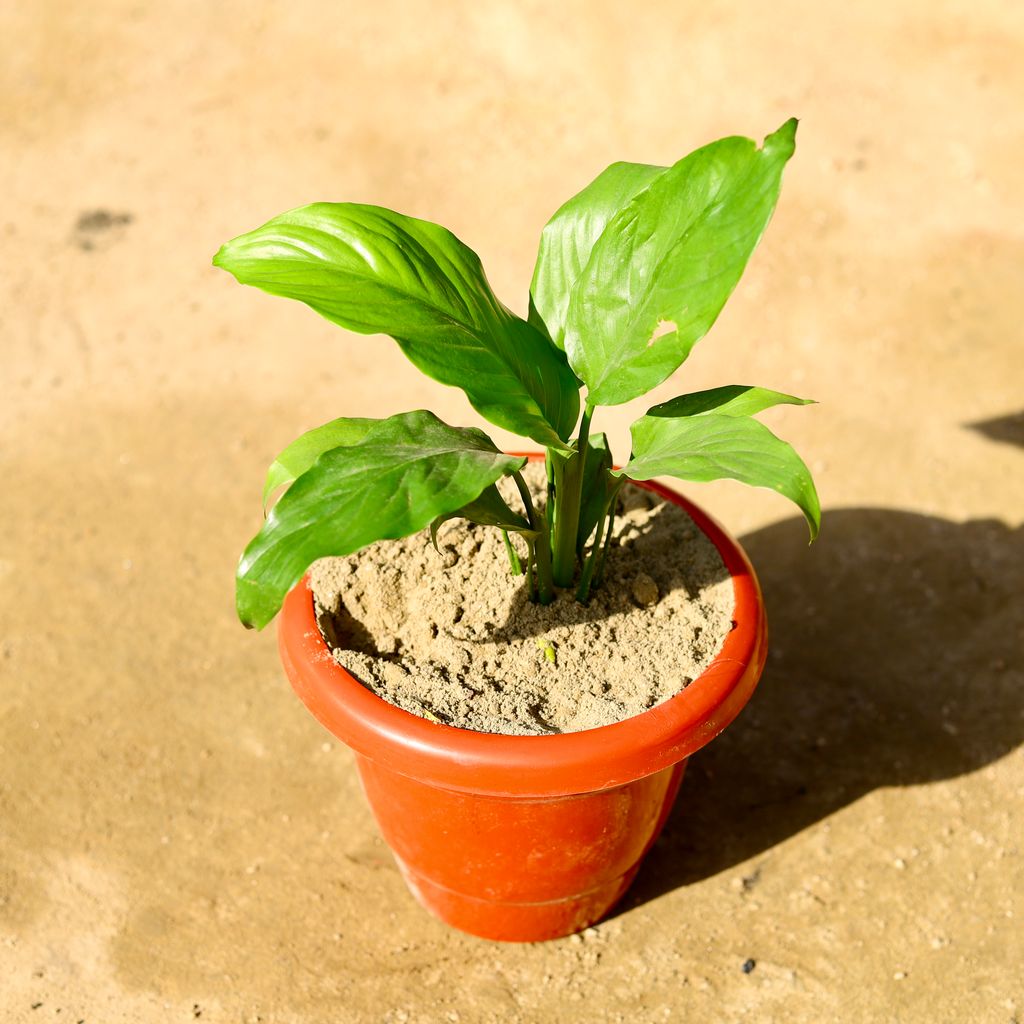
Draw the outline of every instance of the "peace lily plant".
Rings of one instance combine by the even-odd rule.
[[[547,505],[537,508],[520,473],[527,459],[502,453],[480,429],[449,426],[428,411],[407,412],[384,419],[338,418],[303,435],[279,455],[268,473],[263,503],[282,485],[288,487],[239,561],[236,606],[241,622],[261,629],[274,617],[287,593],[319,557],[348,555],[380,539],[405,537],[456,516],[503,530],[513,572],[525,575],[531,599],[547,604],[559,588],[573,588],[580,602],[601,582],[618,493],[624,482],[667,475],[693,481],[729,478],[775,490],[798,505],[815,537],[821,520],[818,498],[808,469],[793,449],[752,417],[764,408],[807,401],[763,388],[733,385],[679,396],[650,409],[631,426],[632,452],[622,469],[615,469],[606,438],[592,429],[599,409],[639,398],[670,376],[710,328],[736,285],[776,206],[784,167],[794,151],[797,121],[791,118],[759,147],[747,137],[724,137],[668,167],[616,162],[558,210],[543,231],[525,321],[494,297],[477,255],[443,227],[379,207],[347,203],[315,203],[284,214],[224,245],[213,261],[245,284],[302,301],[333,323],[358,333],[391,335],[418,369],[443,384],[458,386],[485,420],[544,446],[548,486]],[[502,477],[513,477],[523,508],[511,507],[495,485]],[[528,552],[523,566],[508,533],[520,534]]]

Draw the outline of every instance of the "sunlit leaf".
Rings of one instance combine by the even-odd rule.
[[[492,293],[477,255],[443,227],[371,205],[317,203],[288,212],[224,245],[213,260],[241,281],[270,293],[301,300],[324,317],[348,329],[366,334],[389,333],[418,368],[439,382],[462,388],[477,411],[491,422],[545,445],[563,447],[579,413],[578,384],[563,355],[540,331],[505,308]]]
[[[403,537],[423,529],[436,518],[467,505],[498,479],[523,467],[526,458],[501,454],[482,430],[449,427],[430,412],[420,411],[394,416],[375,425],[358,444],[328,450],[288,488],[242,556],[237,573],[236,601],[239,617],[245,624],[261,628],[277,613],[286,594],[316,558],[348,555],[377,540]]]
[[[750,416],[764,410],[781,404],[800,405],[815,404],[813,400],[803,399],[759,387],[742,385],[732,385],[683,395],[653,407],[648,411],[647,416],[673,418],[698,415],[711,412],[719,415],[734,416]]]
[[[290,483],[312,466],[320,455],[333,448],[358,443],[379,420],[366,418],[350,418],[342,417],[309,431],[298,438],[279,454],[270,467],[264,484],[263,501],[265,507],[269,497],[277,488]]]
[[[589,259],[593,247],[609,222],[622,208],[667,168],[651,165],[620,162],[611,165],[584,189],[560,207],[543,230],[531,287],[530,320],[543,328],[559,348],[564,348],[565,321],[572,290]]]
[[[752,418],[707,412],[698,415],[670,418],[649,415],[642,417],[632,425],[633,455],[625,467],[617,473],[634,480],[645,480],[664,475],[700,482],[729,478],[756,486],[769,488],[790,499],[800,508],[808,522],[812,541],[820,529],[820,503],[809,469],[789,444],[779,439],[765,426]]]
[[[760,150],[750,138],[728,137],[701,148],[659,175],[606,225],[573,289],[566,320],[565,349],[574,372],[588,387],[588,401],[594,405],[615,405],[640,396],[664,380],[683,362],[696,342],[710,329],[741,275],[768,222],[778,198],[784,166],[795,149],[795,118],[767,138]]]

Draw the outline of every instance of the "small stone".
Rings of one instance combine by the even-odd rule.
[[[644,608],[656,604],[659,599],[659,593],[657,585],[653,579],[645,573],[640,573],[634,579],[632,586],[632,595],[637,604]]]
[[[899,981],[904,980],[907,976],[906,972],[902,971],[896,971],[893,976],[894,980]]]
[[[756,960],[752,958],[748,958],[743,964],[741,969],[744,974],[749,974],[756,968]]]

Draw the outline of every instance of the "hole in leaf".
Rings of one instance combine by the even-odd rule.
[[[658,322],[652,334],[647,343],[648,348],[652,347],[661,337],[676,331],[677,325],[674,321],[661,319]]]

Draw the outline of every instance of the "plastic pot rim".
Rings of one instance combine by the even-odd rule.
[[[584,793],[626,784],[679,762],[709,742],[733,720],[751,696],[763,668],[767,650],[766,618],[760,588],[751,564],[739,544],[712,517],[678,493],[655,482],[633,482],[682,507],[718,550],[734,584],[734,625],[710,666],[676,695],[642,713],[613,724],[578,732],[522,736],[477,732],[430,721],[400,709],[367,689],[334,660],[318,626],[307,574],[286,597],[279,619],[278,638],[281,660],[295,690],[314,716],[332,733],[358,753],[404,775],[453,790],[519,797],[546,798]]]

